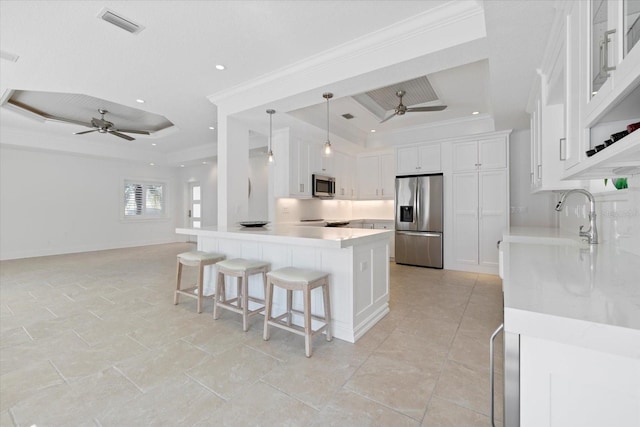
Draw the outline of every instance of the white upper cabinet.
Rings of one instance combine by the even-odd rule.
[[[348,200],[354,198],[355,192],[353,182],[353,172],[355,164],[355,160],[352,156],[336,151],[333,155],[333,168],[332,172],[334,177],[336,178],[336,199],[346,199]]]
[[[394,155],[391,153],[382,153],[380,154],[370,154],[357,156],[357,171],[358,199],[364,200],[385,199],[394,199],[395,171]]]
[[[640,121],[640,48],[638,43],[640,26],[640,2],[636,0],[596,0],[592,1],[565,2],[560,10],[566,21],[566,83],[565,100],[566,154],[564,178],[611,178],[640,173],[640,136],[635,132],[610,144],[611,135],[626,130],[626,126]],[[597,150],[592,156],[587,156],[586,151]]]
[[[531,188],[533,192],[553,190],[563,190],[575,188],[581,185],[581,181],[571,180],[563,180],[565,164],[573,153],[576,163],[579,158],[577,149],[573,151],[567,143],[567,133],[565,127],[565,92],[566,46],[563,37],[566,33],[566,20],[557,17],[549,37],[556,42],[550,46],[544,56],[543,63],[532,89],[527,109],[531,116],[531,126],[530,130],[531,140]]]
[[[273,143],[273,147],[275,162],[270,165],[270,179],[274,180],[274,196],[279,197],[308,198],[312,198],[311,179],[311,175],[318,167],[319,157],[319,151],[316,144],[307,142],[293,136],[289,129],[282,129],[274,133]]]
[[[499,169],[507,167],[507,140],[503,137],[495,137],[497,138],[483,139],[476,141],[462,142],[453,144],[453,173],[481,170]]]
[[[397,175],[408,175],[434,173],[441,172],[441,144],[426,144],[424,145],[402,147],[396,148],[396,159]]]
[[[633,71],[640,53],[636,47],[640,38],[640,2],[636,0],[593,0],[582,6],[587,17],[583,21],[588,23],[585,29],[588,33],[590,43],[589,68],[589,87],[588,98],[596,98],[601,91],[602,98],[618,84],[617,80],[624,80],[627,74]]]

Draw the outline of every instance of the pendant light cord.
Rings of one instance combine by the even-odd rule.
[[[273,109],[268,109],[265,111],[269,114],[270,120],[269,136],[268,145],[268,161],[272,163],[274,161],[272,147],[272,117],[273,115],[276,111]]]
[[[330,135],[329,122],[330,124],[329,115],[329,101],[333,96],[333,94],[329,92],[323,94],[323,96],[327,101],[327,139],[324,145],[325,146],[325,150],[324,151],[326,155],[330,155],[331,153],[331,148]]]

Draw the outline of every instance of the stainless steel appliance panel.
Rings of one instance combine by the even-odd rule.
[[[443,232],[443,175],[429,175],[425,176],[416,177],[416,195],[417,217],[417,230],[436,232]]]
[[[396,263],[438,268],[443,268],[442,240],[443,226],[443,174],[438,174],[401,177],[396,177],[396,210],[395,227],[396,231],[395,252]]]
[[[333,177],[312,174],[312,193],[313,197],[322,198],[333,198],[335,195],[335,178]]]
[[[395,263],[428,267],[443,268],[442,233],[403,231],[396,231],[395,250]]]
[[[395,206],[396,212],[395,229],[398,230],[413,231],[417,230],[417,214],[416,201],[417,177],[404,177],[402,178],[397,178],[395,187],[396,197],[396,202]]]

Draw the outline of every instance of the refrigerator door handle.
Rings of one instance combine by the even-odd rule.
[[[416,223],[421,216],[421,210],[420,189],[420,180],[416,178],[416,187],[415,206],[416,210],[413,223]]]
[[[439,237],[443,234],[442,233],[430,232],[424,232],[404,231],[396,231],[396,234],[405,235],[410,235],[428,237]]]

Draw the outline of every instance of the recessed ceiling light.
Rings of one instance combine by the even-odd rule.
[[[211,130],[215,130],[215,127],[211,126],[209,126],[210,131]]]
[[[155,163],[151,162],[153,163],[149,163],[150,166],[155,166]]]
[[[224,70],[226,67],[225,66],[221,64],[218,64],[214,67],[218,70]]]
[[[477,115],[480,113],[478,111],[474,111],[473,113],[472,111],[472,115]]]
[[[150,144],[153,146],[157,146],[157,144],[155,143]]]
[[[136,102],[139,103],[144,103],[146,102],[142,99],[136,99]]]
[[[207,161],[203,161],[202,164],[207,164],[208,162]]]
[[[375,133],[377,131],[375,129],[371,129],[370,131],[371,133]]]
[[[185,167],[185,165],[183,164],[181,164],[180,167]]]

